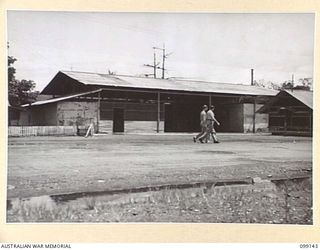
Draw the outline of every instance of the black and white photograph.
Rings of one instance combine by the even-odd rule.
[[[216,223],[313,225],[313,114],[315,13],[295,13],[119,12],[7,10],[7,17],[7,135],[7,172],[6,223]]]

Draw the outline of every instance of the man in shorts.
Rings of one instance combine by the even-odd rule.
[[[210,134],[211,135],[213,139],[213,143],[219,143],[218,138],[217,140],[216,132],[214,128],[214,123],[216,122],[220,127],[220,125],[219,121],[215,118],[215,116],[213,112],[215,108],[212,104],[206,115],[207,129],[205,134],[199,138],[199,141],[202,141],[204,138],[207,143],[210,138]]]
[[[203,105],[203,108],[201,112],[200,113],[200,122],[201,132],[195,137],[193,137],[193,141],[196,143],[197,140],[199,139],[200,142],[203,143],[202,139],[200,140],[199,138],[203,136],[205,133],[206,135],[207,127],[207,121],[206,123],[207,116],[206,112],[208,109],[207,105]]]

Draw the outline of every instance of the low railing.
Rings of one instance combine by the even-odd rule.
[[[8,136],[11,137],[17,137],[38,136],[60,136],[58,135],[72,136],[77,134],[77,127],[75,126],[9,126],[8,129]]]

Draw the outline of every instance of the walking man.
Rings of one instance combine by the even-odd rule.
[[[199,139],[201,143],[204,138],[205,138],[206,143],[210,138],[210,134],[212,136],[214,144],[215,143],[219,143],[218,138],[217,140],[216,132],[214,128],[214,123],[216,122],[220,127],[220,125],[219,121],[215,118],[214,112],[215,106],[211,105],[211,106],[206,115],[207,127],[206,133],[202,136]]]
[[[200,122],[201,132],[195,137],[193,137],[193,142],[194,140],[195,144],[198,138],[202,144],[203,143],[202,139],[200,140],[199,138],[203,136],[205,133],[206,135],[207,127],[207,121],[206,123],[207,116],[206,112],[208,109],[207,105],[203,105],[203,108],[201,112],[200,113]]]

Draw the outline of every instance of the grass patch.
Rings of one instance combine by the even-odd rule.
[[[170,189],[158,191],[141,193],[107,196],[81,198],[77,200],[61,204],[50,203],[48,200],[39,202],[22,201],[16,202],[8,212],[7,217],[7,222],[194,222],[217,223],[232,223],[297,224],[312,224],[312,191],[311,180],[301,180],[297,182],[291,182],[274,184],[270,182],[263,182],[252,185],[224,186],[220,187],[205,187],[185,189]]]

